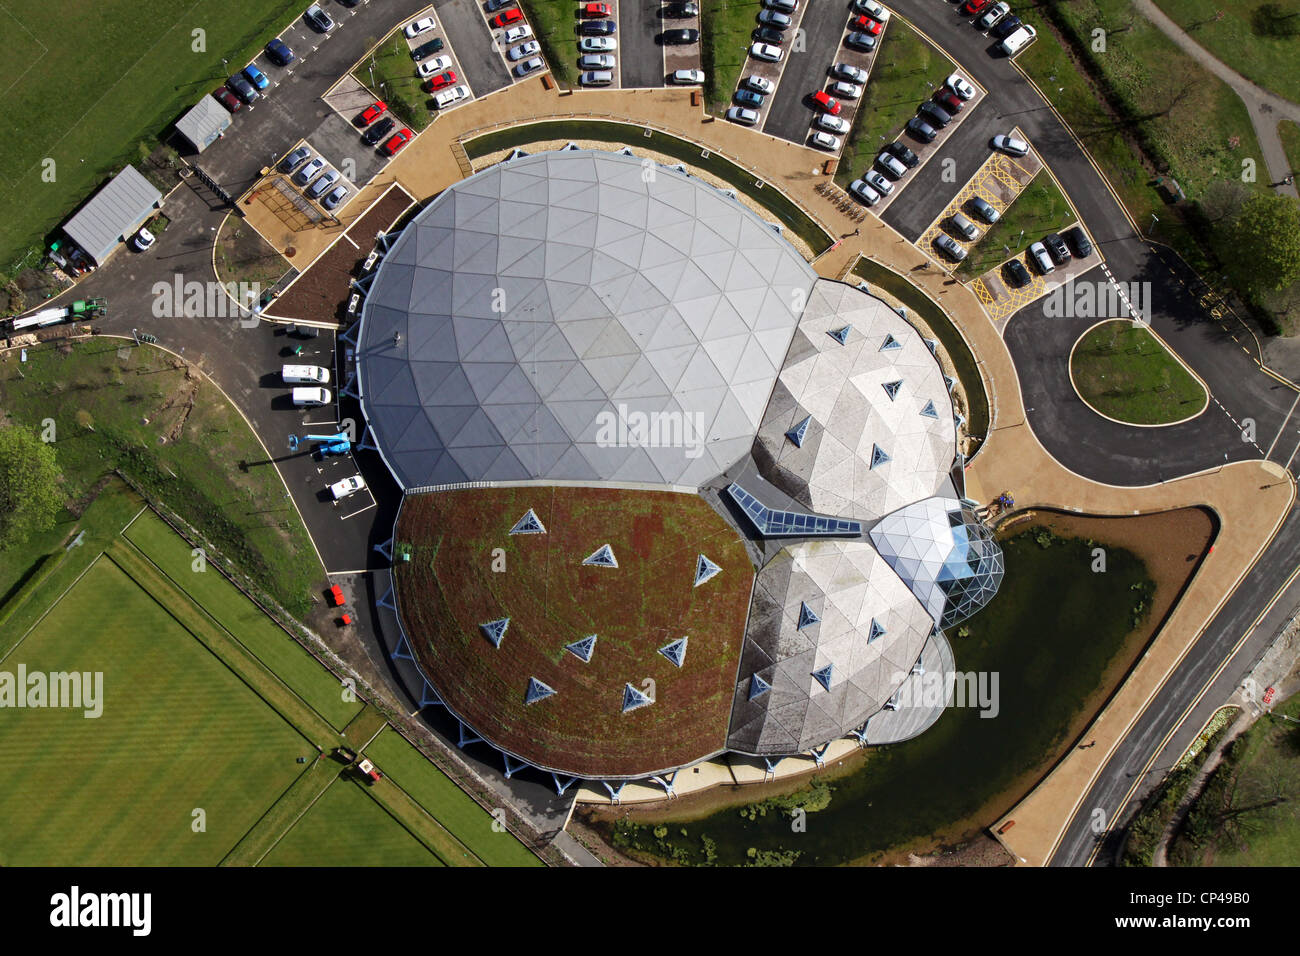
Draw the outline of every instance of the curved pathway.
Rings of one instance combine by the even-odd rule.
[[[1263,152],[1271,183],[1279,183],[1293,173],[1278,132],[1278,121],[1285,119],[1300,124],[1300,106],[1259,86],[1231,68],[1201,46],[1151,0],[1133,0],[1135,8],[1158,29],[1190,56],[1232,88],[1245,104]],[[1275,188],[1300,199],[1295,182]]]

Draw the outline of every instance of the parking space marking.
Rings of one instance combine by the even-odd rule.
[[[347,520],[353,517],[355,517],[377,507],[377,504],[372,497],[371,504],[367,506],[349,514],[341,516],[339,520]]]
[[[692,29],[697,31],[697,41],[692,44],[661,44],[663,77],[665,83],[668,76],[679,70],[693,69],[698,70],[702,68],[702,53],[701,49],[702,27],[699,14],[693,17],[681,18],[672,18],[662,17],[661,22],[664,29]],[[661,9],[666,12],[668,7],[666,3],[660,3]]]
[[[521,7],[510,7],[489,17],[479,0],[473,0],[475,6],[492,39],[492,45],[504,65],[512,85],[523,80],[543,75],[552,70],[540,48],[534,55],[542,59],[543,68],[522,78],[516,74],[514,67],[532,57],[521,57],[519,61],[510,60],[507,54],[507,45],[503,39],[506,31],[515,26],[528,25],[531,32],[529,36],[520,41],[521,44],[537,40],[537,34]],[[495,29],[491,23],[491,18],[507,11],[518,9],[523,16],[512,25]]]
[[[892,15],[886,20],[881,22],[881,31],[872,50],[864,51],[847,43],[847,39],[859,15],[854,8],[842,32],[839,45],[836,49],[831,63],[827,65],[827,77],[820,88],[830,93],[829,87],[839,78],[830,76],[829,71],[837,64],[842,62],[866,70],[867,76],[861,86],[865,95],[871,72],[884,40]],[[815,110],[802,145],[812,148],[817,148],[819,152],[827,152],[840,159],[852,133],[854,122],[861,100],[861,96],[853,100],[836,97],[841,106],[840,116],[849,124],[849,132],[835,135],[840,139],[840,149],[829,152],[811,145],[811,136],[820,129],[815,124],[817,111]]]

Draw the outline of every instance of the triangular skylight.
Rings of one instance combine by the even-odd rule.
[[[902,347],[902,343],[895,338],[892,334],[887,334],[885,339],[880,348],[881,351],[899,349]]]
[[[938,415],[933,400],[928,400],[919,413],[925,417],[926,417],[938,420]]]
[[[678,668],[682,667],[687,647],[688,637],[683,637],[660,648],[658,652],[661,654]]]
[[[594,649],[597,638],[597,634],[591,634],[579,640],[565,645],[565,649],[567,650],[584,663],[590,662]]]
[[[756,674],[752,674],[748,692],[748,700],[752,700],[766,693],[770,690],[770,684],[765,680]]]
[[[874,641],[886,633],[884,628],[878,622],[874,617],[870,623],[867,639],[869,643]]]
[[[946,375],[943,376],[948,391],[951,392],[955,386],[956,381],[953,377]]]
[[[695,573],[694,586],[698,586],[720,573],[722,569],[702,553],[697,556],[697,564]]]
[[[903,384],[900,379],[895,381],[883,383],[883,387],[891,401],[895,400],[897,395]]]
[[[525,704],[530,705],[555,694],[556,692],[553,688],[534,677],[530,677],[525,696]]]
[[[851,325],[846,325],[837,329],[829,330],[827,334],[834,339],[841,345],[845,345],[850,331],[852,327]]]
[[[932,339],[927,338],[923,340],[929,349],[933,354],[937,355],[937,342]]]
[[[801,630],[811,625],[820,621],[820,617],[805,603],[801,601],[801,605],[798,620],[797,629]]]
[[[542,534],[546,533],[546,529],[540,521],[531,507],[516,523],[509,533],[512,535],[519,534]]]
[[[652,699],[646,694],[629,683],[626,683],[624,691],[622,705],[622,712],[626,713],[630,711],[653,703]]]
[[[831,688],[832,675],[833,665],[828,664],[823,667],[813,672],[812,675],[828,692]]]
[[[609,544],[604,544],[583,561],[583,565],[591,565],[605,567],[617,568],[618,565],[613,552]]]
[[[877,445],[873,444],[870,466],[873,469],[880,465],[890,462],[892,457]]]
[[[804,418],[785,433],[786,437],[798,447],[802,447],[805,438],[811,421],[811,415]]]
[[[499,647],[508,627],[510,618],[503,618],[480,624],[480,629],[484,636],[491,642],[494,647]]]

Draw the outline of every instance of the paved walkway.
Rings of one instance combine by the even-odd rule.
[[[1278,130],[1279,121],[1285,119],[1300,124],[1300,106],[1260,87],[1232,69],[1201,46],[1151,0],[1134,0],[1135,8],[1163,33],[1195,60],[1230,86],[1238,95],[1246,106],[1263,152],[1271,183],[1283,180],[1293,172],[1282,145]],[[1276,188],[1280,191],[1300,199],[1296,184]]]

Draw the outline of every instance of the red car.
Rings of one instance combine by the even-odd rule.
[[[851,29],[858,31],[867,33],[874,36],[879,36],[883,29],[883,24],[875,20],[868,16],[863,15],[858,17],[851,25]]]
[[[427,92],[432,93],[454,84],[457,82],[457,75],[454,71],[448,70],[431,78],[426,84],[426,88]]]
[[[580,12],[582,17],[591,19],[600,18],[607,18],[611,17],[611,7],[606,3],[586,3],[582,8]]]
[[[390,157],[396,155],[413,137],[412,131],[408,128],[404,127],[383,143],[383,151]]]
[[[492,28],[501,28],[517,22],[523,19],[523,13],[517,8],[512,8],[497,14],[491,21]]]
[[[964,14],[969,15],[977,15],[987,7],[991,0],[966,0],[961,9]]]
[[[812,98],[818,109],[833,116],[839,114],[841,110],[841,104],[824,90],[818,90],[813,94]]]
[[[360,115],[360,126],[368,126],[387,110],[386,102],[381,101],[377,101]]]
[[[242,103],[238,97],[228,88],[224,86],[213,91],[212,95],[232,114],[236,112],[242,107]]]

